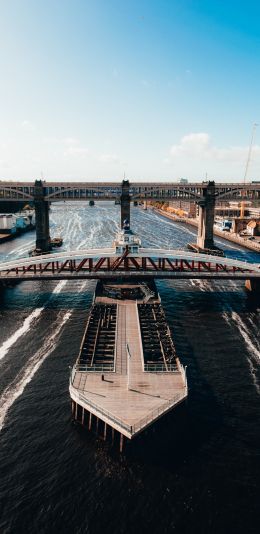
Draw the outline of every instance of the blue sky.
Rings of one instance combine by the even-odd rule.
[[[25,0],[0,0],[0,62],[1,76],[0,93],[1,117],[0,140],[0,179],[35,179],[43,175],[46,180],[61,179],[84,180],[121,179],[124,173],[131,180],[175,180],[185,176],[191,181],[205,179],[206,175],[217,180],[239,181],[243,178],[252,125],[260,120],[259,104],[260,92],[260,5],[257,1],[208,0]],[[260,125],[256,132],[248,180],[260,178]]]

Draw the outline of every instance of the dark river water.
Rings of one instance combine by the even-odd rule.
[[[68,390],[69,368],[77,357],[87,313],[92,300],[95,283],[82,281],[42,282],[24,282],[0,295],[0,534],[103,533],[202,533],[258,533],[260,529],[260,365],[259,305],[245,294],[243,282],[159,281],[158,288],[181,362],[187,366],[189,393],[188,404],[169,416],[130,447],[123,456],[92,434],[72,423]],[[78,203],[66,204],[51,206],[51,227],[54,235],[63,234],[65,249],[101,247],[111,243],[119,222],[119,209],[111,203],[101,203],[91,207]],[[140,234],[144,246],[184,248],[188,241],[194,241],[195,230],[169,221],[149,211],[132,208],[132,228]],[[0,261],[26,256],[34,244],[34,233],[29,233],[0,247]],[[260,261],[258,255],[217,239],[217,243],[225,247],[227,255],[251,261]]]

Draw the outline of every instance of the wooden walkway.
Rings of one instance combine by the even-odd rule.
[[[139,322],[137,303],[133,301],[118,301],[115,355],[116,357],[115,372],[103,374],[99,372],[76,372],[70,390],[72,399],[130,439],[184,399],[187,395],[184,373],[179,364],[179,372],[144,372],[144,367],[141,336]]]

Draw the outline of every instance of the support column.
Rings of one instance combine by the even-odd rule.
[[[82,426],[84,426],[84,407],[82,407],[82,411],[81,422]]]
[[[248,279],[247,281],[246,279],[245,286],[246,290],[252,293],[252,295],[254,295],[258,297],[260,300],[260,280],[256,279]]]
[[[121,228],[123,228],[123,223],[125,219],[127,219],[130,226],[130,204],[129,185],[129,181],[127,180],[123,180],[122,185],[122,193],[120,198],[121,204]]]
[[[124,438],[123,434],[120,434],[120,453],[121,453],[123,452],[123,448]]]
[[[49,208],[48,203],[44,199],[44,188],[41,180],[35,180],[35,188],[34,201],[35,211],[36,233],[36,247],[37,251],[42,252],[48,252],[50,249],[49,219]]]
[[[215,182],[213,181],[208,183],[207,187],[203,190],[203,194],[204,198],[199,202],[199,219],[197,241],[197,245],[202,249],[215,249],[214,240],[213,228],[214,224],[215,200]]]
[[[89,420],[89,424],[88,429],[91,430],[92,422],[92,414],[90,411]]]

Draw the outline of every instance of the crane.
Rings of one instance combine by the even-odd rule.
[[[242,197],[246,195],[245,187],[248,171],[252,153],[253,141],[254,141],[255,133],[256,129],[258,125],[257,123],[254,123],[252,129],[251,138],[248,153],[248,155],[245,168],[244,179],[243,178],[244,189],[242,192]],[[240,206],[240,218],[242,218],[244,217],[245,207],[245,202],[246,201],[242,200]]]

